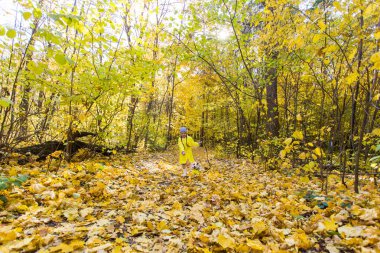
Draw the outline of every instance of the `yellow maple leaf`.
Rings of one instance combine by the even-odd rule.
[[[146,225],[149,230],[153,230],[154,228],[154,226],[152,222],[151,221],[147,221]]]
[[[202,242],[207,243],[210,241],[209,237],[204,234],[201,234],[199,237],[199,238]]]
[[[312,247],[313,245],[308,236],[302,231],[303,232],[301,232],[294,234],[293,238],[295,239],[296,245],[298,247],[304,249],[308,249]]]
[[[9,176],[16,176],[18,173],[16,168],[14,167],[12,167],[9,171],[9,173],[8,171]]]
[[[71,241],[69,245],[72,247],[74,248],[72,249],[79,249],[84,247],[85,242],[81,240],[75,240]]]
[[[268,229],[268,228],[267,224],[263,221],[258,221],[253,224],[253,229],[252,233],[256,235],[256,234],[258,235],[262,233]]]
[[[335,231],[338,227],[338,226],[335,222],[335,221],[332,216],[330,219],[326,219],[326,220],[322,222],[321,226],[322,230],[327,231]]]
[[[121,253],[125,251],[122,250],[122,246],[117,246],[113,248],[112,253]]]
[[[176,210],[182,210],[182,206],[177,200],[173,205],[173,209]]]
[[[160,221],[157,225],[157,229],[160,231],[167,229],[169,229],[165,221]]]
[[[247,239],[247,247],[248,245],[251,249],[255,250],[262,251],[266,248],[264,246],[261,242],[261,241],[257,239],[253,240]]]
[[[0,243],[8,242],[11,241],[16,240],[16,232],[13,230],[9,230],[11,229],[8,225],[7,227],[1,228],[0,231]]]
[[[228,236],[222,235],[224,234],[219,234],[217,238],[217,243],[223,247],[224,249],[229,248],[234,248],[235,246],[235,240],[227,235]]]
[[[125,221],[124,217],[120,216],[117,216],[115,220],[120,223],[123,224]]]
[[[50,252],[57,252],[55,251],[62,252],[73,252],[74,250],[74,248],[72,246],[65,243],[62,243],[54,247],[50,248]]]

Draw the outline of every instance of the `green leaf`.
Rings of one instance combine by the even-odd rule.
[[[8,202],[7,198],[3,195],[0,195],[0,199],[3,203],[7,203]]]
[[[66,56],[65,55],[66,60],[70,65],[74,65],[75,63],[70,57]]]
[[[5,28],[4,27],[0,25],[0,36],[6,35],[5,34]]]
[[[4,190],[8,188],[9,186],[9,184],[5,182],[1,182],[0,180],[0,190]]]
[[[26,182],[28,180],[29,176],[21,174],[19,174],[17,178],[17,180],[21,182],[22,183]]]
[[[13,184],[19,187],[20,187],[22,183],[19,181],[15,181],[11,183],[13,183]]]
[[[9,29],[6,34],[7,36],[8,37],[12,39],[15,38],[17,34],[15,30],[13,29]]]
[[[379,159],[380,161],[380,156],[374,156],[376,157],[373,157],[368,161],[372,161],[370,162],[375,161],[377,162]]]
[[[1,97],[0,100],[0,106],[3,107],[7,108],[8,107],[12,104],[13,104],[12,101],[7,98],[3,97]]]
[[[32,14],[29,12],[24,12],[23,14],[23,18],[26,20],[28,20],[31,16]]]
[[[57,53],[55,56],[55,58],[56,62],[60,64],[60,65],[64,65],[68,62],[67,61],[65,54],[61,53]]]
[[[42,13],[40,9],[39,8],[35,8],[33,11],[33,14],[35,18],[40,18],[42,15]]]

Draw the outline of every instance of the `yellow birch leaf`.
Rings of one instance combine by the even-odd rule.
[[[375,101],[379,100],[380,96],[380,92],[379,94],[375,95],[372,100],[373,102],[377,102]]]
[[[321,31],[325,31],[326,27],[326,25],[323,20],[319,20],[318,23],[318,25]]]
[[[301,140],[303,140],[304,136],[303,138],[303,133],[300,131],[295,131],[292,136],[293,137],[296,139]]]
[[[283,159],[286,157],[286,150],[281,150],[279,156],[280,154],[280,158]]]
[[[322,34],[315,34],[312,41],[314,42],[312,43],[317,43],[320,39],[324,37]]]
[[[356,82],[359,76],[360,75],[356,72],[349,74],[345,79],[347,85],[351,85],[352,83]]]
[[[302,121],[302,115],[301,114],[297,114],[296,118],[297,120],[298,121]]]
[[[319,157],[323,156],[322,155],[322,152],[320,148],[318,146],[315,150],[314,148],[314,152],[313,150],[314,154],[315,154]]]
[[[370,62],[374,64],[374,68],[376,69],[380,69],[380,52],[378,52],[374,54],[370,57]]]
[[[377,129],[373,129],[372,134],[372,135],[379,136],[380,136],[380,128],[375,128]]]
[[[303,152],[299,154],[299,159],[303,160],[306,159],[306,154]]]
[[[343,10],[342,9],[342,8],[339,2],[335,1],[334,0],[333,6],[339,11]]]
[[[373,15],[378,15],[378,8],[377,10],[378,5],[372,3],[370,4],[369,4],[367,8],[365,10],[363,14],[363,16],[364,18],[368,18],[372,16]]]
[[[374,36],[376,38],[374,39],[378,39],[376,40],[380,39],[380,31],[378,32],[376,32]]]
[[[288,146],[289,145],[290,145],[293,139],[291,138],[287,138],[284,142],[284,144]]]

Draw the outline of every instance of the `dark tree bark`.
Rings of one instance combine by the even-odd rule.
[[[266,78],[268,82],[266,86],[266,97],[268,110],[267,111],[268,120],[267,121],[267,132],[271,133],[272,137],[278,137],[279,135],[280,124],[279,123],[278,98],[277,91],[278,84],[276,62],[278,56],[278,52],[273,52],[270,57],[271,61],[269,64],[267,71],[267,78]]]

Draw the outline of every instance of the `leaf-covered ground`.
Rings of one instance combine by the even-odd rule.
[[[3,167],[2,171],[29,174],[30,178],[21,188],[15,187],[7,194],[9,201],[0,213],[0,252],[190,252],[213,252],[217,251],[238,252],[380,252],[380,198],[372,183],[362,186],[361,193],[357,195],[340,184],[338,178],[331,178],[328,197],[321,193],[318,179],[310,180],[306,177],[292,176],[264,170],[259,166],[244,160],[224,159],[212,159],[211,170],[199,173],[195,171],[187,178],[180,177],[182,172],[176,163],[177,155],[173,153],[128,156],[118,155],[111,158],[99,158],[67,165],[61,164],[59,171],[54,169],[57,164],[51,164],[48,172],[46,163]],[[203,160],[203,166],[208,164]]]

